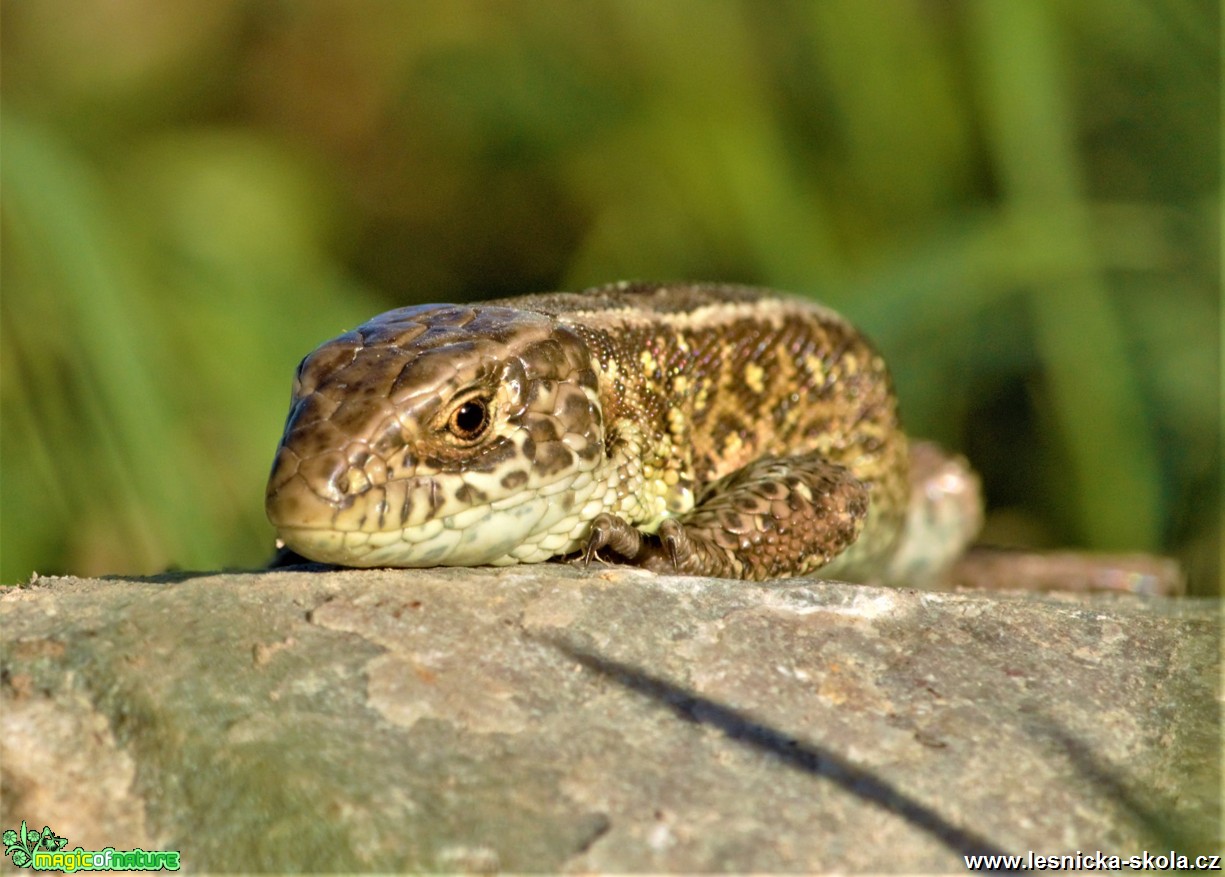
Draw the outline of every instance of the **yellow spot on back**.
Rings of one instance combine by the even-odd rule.
[[[764,370],[756,363],[751,362],[746,365],[744,372],[745,383],[756,393],[760,394],[764,392]]]
[[[686,418],[683,412],[678,408],[670,408],[667,414],[668,426],[669,431],[674,437],[684,435],[686,424]]]

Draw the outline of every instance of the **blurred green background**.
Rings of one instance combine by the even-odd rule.
[[[728,0],[239,2],[216,0],[3,0],[0,52],[0,424],[0,582],[13,583],[38,573],[129,573],[260,565],[272,551],[261,499],[298,359],[319,343],[392,306],[593,285],[621,278],[733,280],[804,292],[841,309],[868,330],[892,362],[909,430],[966,452],[985,475],[993,542],[1169,552],[1186,564],[1194,593],[1217,593],[1221,553],[1219,5],[1208,1],[1063,0],[734,2]]]

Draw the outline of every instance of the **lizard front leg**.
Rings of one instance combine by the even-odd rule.
[[[868,510],[868,488],[845,469],[814,453],[801,455],[761,458],[707,486],[690,512],[664,521],[655,535],[644,534],[619,517],[605,513],[594,519],[583,559],[588,562],[604,548],[618,558],[660,573],[678,573],[760,580],[805,574],[821,567],[853,544],[862,531]]]

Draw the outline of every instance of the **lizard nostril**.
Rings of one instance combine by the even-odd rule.
[[[367,491],[371,486],[371,479],[364,469],[356,467],[351,467],[335,479],[335,487],[344,496],[356,495]]]

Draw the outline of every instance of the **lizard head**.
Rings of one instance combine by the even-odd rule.
[[[592,474],[604,458],[604,437],[596,376],[582,338],[550,317],[526,311],[488,306],[429,305],[392,310],[319,347],[302,361],[295,378],[290,410],[266,490],[266,512],[286,546],[309,559],[352,566],[404,566],[465,565],[540,560],[569,549],[581,525],[580,508],[597,488]]]

